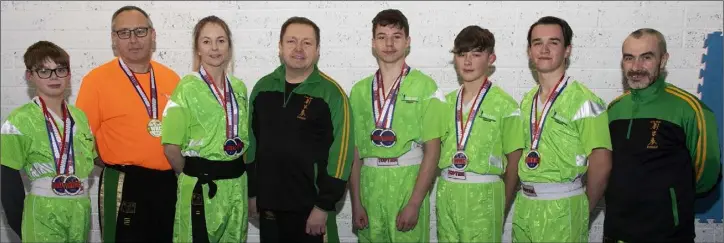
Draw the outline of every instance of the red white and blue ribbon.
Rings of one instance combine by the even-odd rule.
[[[208,75],[208,74],[202,66],[199,71],[200,75],[207,85],[219,104],[223,107],[225,111],[226,125],[226,135],[227,139],[233,139],[238,137],[239,109],[238,103],[235,97],[231,84],[230,79],[226,76],[226,82],[224,82],[223,99],[221,93],[214,83],[214,81],[212,77]]]
[[[548,113],[549,113],[554,103],[563,91],[567,85],[570,78],[563,75],[554,88],[554,92],[550,94],[543,107],[543,110],[541,114],[541,119],[539,120],[537,116],[538,107],[540,91],[541,86],[534,96],[532,102],[531,106],[530,121],[531,150],[537,150],[540,140],[540,139]]]
[[[474,122],[480,107],[490,89],[493,84],[486,79],[483,84],[482,84],[473,101],[474,102],[469,111],[467,120],[463,121],[463,95],[464,87],[461,87],[458,92],[456,102],[456,112],[455,116],[456,126],[457,150],[460,151],[464,151],[471,133]]]
[[[75,124],[74,120],[71,115],[65,102],[61,104],[63,124],[63,131],[61,132],[54,119],[42,98],[39,96],[36,102],[40,107],[44,115],[49,141],[50,149],[53,155],[57,175],[72,175],[75,173],[74,168],[73,131]]]
[[[390,90],[386,97],[384,95],[383,84],[383,80],[381,76],[381,72],[378,70],[375,75],[372,85],[372,102],[374,119],[376,128],[387,129],[391,129],[394,114],[396,99],[404,77],[408,74],[411,69],[408,65],[404,64],[400,74],[397,79],[392,85]]]
[[[152,67],[149,65],[150,71],[150,99],[146,96],[143,88],[140,84],[134,73],[132,72],[121,58],[118,58],[119,65],[130,81],[143,102],[148,114],[151,119],[158,119],[158,104],[156,83],[155,78],[155,74]]]

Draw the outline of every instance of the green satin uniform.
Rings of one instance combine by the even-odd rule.
[[[531,146],[530,122],[533,98],[538,91],[538,86],[525,94],[521,104],[521,114],[525,123],[524,130],[525,147],[519,165],[519,175],[521,183],[570,183],[581,177],[588,170],[588,157],[593,149],[600,148],[611,149],[610,137],[605,102],[582,84],[569,76],[569,82],[555,102],[547,116],[541,136],[538,150],[541,159],[538,167],[534,169],[527,167],[526,158]],[[550,200],[526,196],[521,189],[515,202],[512,237],[514,242],[585,242],[589,241],[588,232],[589,205],[585,190],[578,194]],[[538,118],[542,110],[541,101],[538,106]]]
[[[162,136],[162,143],[180,145],[183,156],[194,157],[201,157],[209,160],[220,161],[232,161],[245,153],[249,143],[248,134],[247,89],[243,82],[232,76],[228,76],[239,108],[238,131],[239,137],[245,145],[241,153],[230,157],[224,152],[223,146],[227,139],[226,134],[226,114],[224,108],[219,103],[205,82],[198,73],[194,73],[184,76],[174,91],[163,113]],[[246,242],[248,224],[247,176],[245,172],[241,177],[214,181],[217,186],[217,192],[213,199],[208,196],[209,184],[203,184],[203,196],[206,225],[210,242]],[[178,197],[175,216],[173,242],[192,242],[192,228],[191,201],[198,178],[181,173],[178,180]],[[225,92],[222,85],[218,92]]]
[[[439,90],[435,81],[425,74],[413,68],[403,79],[395,105],[395,109],[391,128],[396,132],[397,142],[391,147],[378,147],[374,145],[370,138],[375,126],[372,104],[372,83],[374,79],[374,74],[356,83],[353,87],[350,95],[350,99],[354,120],[356,146],[361,159],[370,158],[397,158],[414,149],[419,150],[423,143],[442,136],[443,130],[440,124],[440,113],[443,108],[444,100],[444,94]],[[426,196],[421,205],[417,224],[412,230],[405,232],[398,231],[396,225],[397,216],[407,204],[412,194],[419,172],[420,167],[419,163],[415,165],[378,167],[368,166],[362,166],[360,180],[360,194],[362,205],[365,209],[369,220],[369,227],[358,232],[359,242],[429,242],[430,220],[429,194]]]
[[[500,180],[488,182],[470,182],[474,178],[452,179],[447,179],[443,173],[438,179],[436,195],[437,233],[439,242],[498,242],[502,241],[505,200],[504,181]],[[468,159],[468,163],[463,170],[468,173],[472,172],[479,175],[492,175],[494,179],[503,175],[509,162],[505,155],[524,147],[523,130],[523,124],[517,102],[501,88],[496,85],[492,84],[475,114],[467,144],[464,151]],[[440,160],[438,166],[441,169],[451,168],[453,157],[457,151],[456,104],[459,88],[447,95],[447,105],[445,110],[441,115],[445,119],[443,124],[446,130],[443,140]],[[472,99],[463,108],[463,122],[467,121],[471,107],[476,100]]]
[[[55,195],[51,190],[50,180],[56,176],[56,167],[53,155],[50,149],[50,143],[43,111],[37,103],[39,98],[35,97],[32,102],[25,104],[12,111],[0,130],[0,162],[4,165],[13,169],[24,170],[28,176],[31,183],[31,192],[25,197],[21,229],[23,242],[87,242],[90,230],[91,206],[88,178],[94,166],[93,159],[97,157],[94,138],[85,115],[81,110],[71,105],[67,106],[75,123],[73,131],[73,147],[75,167],[75,174],[83,183],[84,193],[74,196],[63,196]],[[52,114],[58,127],[61,134],[64,128],[62,115]]]

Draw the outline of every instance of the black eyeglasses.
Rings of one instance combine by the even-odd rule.
[[[60,68],[50,69],[44,68],[32,70],[37,73],[38,77],[42,79],[46,79],[50,78],[53,73],[59,78],[63,78],[69,76],[70,72],[69,68],[63,67],[58,67]]]
[[[119,38],[122,39],[128,39],[131,37],[131,33],[135,34],[135,36],[139,38],[147,36],[149,32],[150,27],[137,27],[139,28],[131,29],[125,29],[114,31]]]

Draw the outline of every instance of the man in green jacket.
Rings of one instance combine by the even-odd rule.
[[[622,67],[629,90],[609,105],[609,125],[613,150],[613,164],[606,196],[606,212],[604,226],[604,242],[636,242],[641,241],[664,242],[694,242],[695,235],[694,218],[694,208],[695,194],[707,192],[713,188],[721,174],[720,155],[720,146],[717,135],[717,123],[711,110],[695,96],[665,81],[665,77],[662,73],[669,57],[664,36],[657,30],[644,28],[632,32],[623,43]]]
[[[304,17],[291,17],[282,25],[279,47],[283,64],[257,82],[250,96],[249,110],[251,117],[250,147],[247,153],[249,178],[250,216],[254,217],[257,210],[260,216],[260,237],[262,242],[339,242],[335,221],[336,203],[343,197],[353,158],[354,151],[350,104],[347,95],[337,82],[319,70],[316,64],[319,57],[319,29],[315,23]]]

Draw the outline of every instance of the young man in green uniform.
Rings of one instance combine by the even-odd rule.
[[[174,228],[174,242],[245,242],[247,233],[247,178],[242,154],[247,150],[248,140],[247,88],[242,81],[232,76],[228,71],[233,51],[231,33],[226,22],[215,16],[209,16],[200,20],[194,29],[194,72],[185,76],[174,91],[163,114],[162,141],[165,153],[176,173],[180,173],[179,178]]]
[[[608,109],[614,161],[609,184],[606,194],[606,204],[604,228],[604,242],[694,242],[695,235],[694,210],[695,195],[707,192],[713,188],[721,174],[720,158],[721,154],[716,121],[713,112],[695,96],[667,82],[662,72],[669,57],[664,36],[657,30],[647,28],[634,31],[624,41],[622,49],[622,70],[630,90],[612,102]]]
[[[611,146],[607,123],[608,119],[603,101],[573,77],[566,75],[566,59],[570,56],[571,48],[572,30],[566,21],[556,17],[548,16],[540,19],[531,26],[528,33],[528,55],[535,67],[538,85],[524,95],[521,104],[521,113],[526,123],[524,127],[525,148],[519,166],[519,176],[523,187],[515,203],[512,237],[514,242],[588,242],[589,211],[593,209],[603,194],[611,165]]]
[[[65,102],[65,91],[70,84],[70,71],[69,56],[62,48],[48,41],[39,41],[29,47],[24,55],[24,60],[26,67],[25,77],[36,90],[36,96],[32,101],[13,110],[0,129],[0,155],[2,204],[10,226],[20,237],[23,242],[87,242],[90,230],[91,210],[88,177],[92,171],[97,154],[94,148],[94,138],[85,115],[81,110]],[[26,196],[19,170],[24,170],[30,180],[30,193]]]
[[[262,242],[339,242],[336,221],[336,203],[343,198],[353,158],[354,138],[349,101],[347,95],[337,82],[319,70],[317,63],[319,56],[320,30],[314,22],[304,17],[291,17],[281,27],[279,51],[283,64],[257,82],[250,96],[250,113],[251,117],[250,148],[247,155],[249,162],[249,204],[251,215],[260,214],[260,237]]]
[[[372,21],[373,29],[372,47],[380,69],[375,74],[360,81],[353,86],[350,96],[354,118],[357,154],[351,177],[351,192],[354,227],[360,230],[358,236],[361,242],[429,242],[429,197],[428,193],[437,172],[436,165],[439,159],[440,141],[443,131],[440,120],[444,99],[444,95],[438,88],[434,80],[420,71],[407,65],[405,59],[410,44],[409,27],[406,17],[398,10],[389,9],[380,12]]]
[[[496,59],[494,51],[495,39],[491,32],[478,26],[467,26],[456,36],[453,49],[455,70],[464,83],[460,88],[447,94],[447,106],[442,114],[446,133],[443,137],[441,155],[438,166],[442,170],[437,188],[436,206],[438,239],[442,242],[498,242],[502,240],[504,212],[511,199],[518,181],[517,170],[523,144],[523,124],[517,102],[489,78],[489,69]],[[505,183],[500,179],[505,175]]]

